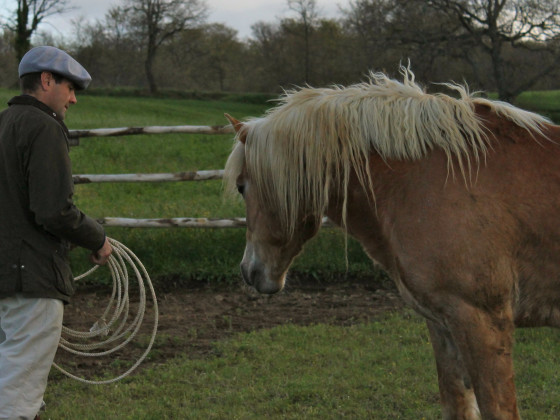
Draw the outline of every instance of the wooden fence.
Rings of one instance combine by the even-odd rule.
[[[229,125],[223,126],[158,126],[138,127],[106,128],[86,130],[70,130],[69,142],[71,146],[78,146],[82,137],[100,137],[151,134],[185,133],[190,134],[232,134],[235,130]],[[234,228],[246,226],[245,218],[240,217],[225,219],[180,217],[176,218],[166,218],[142,219],[111,217],[105,217],[97,221],[106,226],[163,228],[176,227],[199,228]],[[110,182],[165,182],[214,180],[223,178],[224,171],[220,169],[193,172],[138,174],[82,174],[73,176],[74,184],[80,184]],[[322,222],[325,227],[333,226],[325,216]]]
[[[198,134],[232,134],[234,129],[229,125],[223,126],[158,126],[138,127],[106,128],[86,130],[70,130],[70,146],[78,146],[82,137],[100,137],[151,134],[164,134],[175,133]],[[74,184],[80,184],[106,182],[166,182],[189,181],[200,181],[222,179],[224,170],[219,169],[194,172],[144,174],[82,174],[73,176]],[[223,228],[246,227],[245,218],[216,219],[208,218],[187,218],[137,219],[113,217],[105,217],[97,221],[106,226],[135,227],[178,227],[201,228]]]

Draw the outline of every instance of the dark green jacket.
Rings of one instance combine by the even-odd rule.
[[[106,235],[101,225],[81,212],[73,203],[73,184],[66,126],[53,110],[32,96],[22,95],[9,100],[9,108],[0,113],[0,298],[20,293],[30,297],[58,298],[68,303],[74,292],[73,279],[66,257],[71,243],[94,251],[101,249]]]

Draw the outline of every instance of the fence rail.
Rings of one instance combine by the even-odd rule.
[[[199,228],[233,228],[246,227],[246,219],[242,217],[225,219],[199,218],[166,218],[142,219],[128,218],[106,217],[98,220],[99,223],[106,226],[127,227],[140,228],[167,228],[176,227]],[[322,219],[322,227],[330,227],[335,226],[326,217]]]
[[[242,217],[224,219],[179,217],[180,218],[146,218],[142,219],[114,217],[105,217],[97,220],[105,226],[118,227],[149,228],[168,228],[175,227],[198,228],[233,228],[246,227],[246,220]],[[115,182],[161,182],[214,180],[223,178],[224,169],[187,172],[143,174],[91,174],[73,175],[74,184],[81,184]],[[231,126],[153,126],[149,127],[106,128],[87,130],[70,130],[71,145],[79,145],[79,137],[95,137],[118,136],[142,134],[158,134],[177,133],[200,134],[230,134],[234,132]],[[333,226],[326,217],[322,219],[322,226],[329,227]]]
[[[200,181],[220,179],[223,179],[224,170],[205,170],[205,171],[170,173],[135,174],[87,174],[75,175],[73,176],[74,184],[100,183],[113,182],[162,182],[185,181]]]
[[[100,137],[155,134],[169,134],[173,133],[217,135],[224,134],[231,134],[235,131],[230,125],[218,126],[158,126],[136,127],[106,128],[83,130],[70,130],[69,142],[71,146],[78,146],[82,137]],[[191,218],[187,217],[175,218],[133,219],[135,218],[106,217],[97,220],[102,224],[106,226],[149,228],[185,227],[190,228],[233,228],[246,226],[245,218],[216,219],[208,218]],[[221,169],[189,172],[142,174],[89,174],[73,175],[74,184],[118,182],[165,182],[188,181],[200,181],[222,179],[224,171]]]
[[[213,219],[211,218],[190,218],[186,217],[182,218],[139,219],[129,218],[106,217],[98,220],[98,222],[106,226],[130,227],[139,228],[162,228],[177,227],[200,228],[230,228],[245,227],[246,223],[245,218]]]
[[[230,134],[234,133],[233,128],[229,125],[203,126],[192,126],[185,125],[181,126],[157,126],[135,127],[105,128],[73,130],[69,130],[69,142],[71,146],[78,146],[80,138],[95,137],[107,137],[148,134],[171,134],[175,133],[194,134],[206,134],[211,135]]]

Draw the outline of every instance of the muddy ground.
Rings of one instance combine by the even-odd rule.
[[[302,325],[321,323],[337,325],[350,325],[375,319],[387,311],[401,309],[403,304],[391,281],[372,282],[366,278],[347,279],[326,283],[312,279],[292,278],[281,293],[271,296],[261,295],[241,284],[216,286],[181,281],[177,286],[165,286],[165,282],[157,282],[155,288],[159,310],[158,338],[151,355],[141,366],[145,368],[154,363],[163,363],[168,359],[185,353],[192,357],[205,357],[213,353],[213,343],[238,333],[268,328],[287,323]],[[101,315],[109,300],[111,288],[80,287],[72,305],[65,308],[64,326],[80,331],[87,331]],[[55,361],[77,374],[86,377],[106,366],[106,362],[98,358],[77,358],[67,352],[59,350]],[[112,356],[109,361],[117,358],[132,360],[142,353],[145,344],[130,346]],[[149,308],[141,331],[149,335],[153,324],[153,312]],[[132,292],[130,301],[137,302],[139,298]]]

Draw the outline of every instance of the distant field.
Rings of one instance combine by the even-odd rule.
[[[560,91],[534,91],[526,92],[519,96],[516,103],[519,107],[531,110],[544,115],[548,117],[557,123],[560,123]]]

